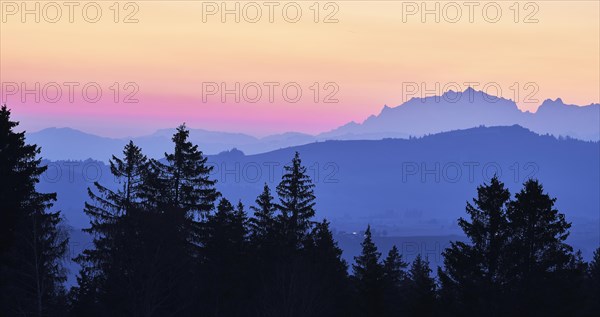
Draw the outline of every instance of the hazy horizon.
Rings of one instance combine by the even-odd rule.
[[[89,134],[106,138],[121,139],[134,138],[139,137],[148,136],[162,130],[170,130],[174,129],[181,124],[186,124],[191,130],[203,130],[213,132],[218,132],[234,134],[242,134],[254,137],[258,139],[275,135],[292,134],[298,133],[313,136],[317,136],[344,126],[349,123],[356,123],[361,124],[368,120],[370,117],[377,116],[386,108],[394,109],[404,106],[408,101],[395,106],[383,105],[378,112],[373,113],[361,120],[347,122],[341,125],[329,127],[322,131],[314,132],[291,130],[279,130],[271,132],[257,133],[250,132],[246,130],[211,130],[201,126],[193,126],[184,121],[174,126],[167,126],[147,127],[147,129],[134,134],[128,134],[100,133],[83,128],[78,128],[71,125],[53,126],[51,125],[27,129],[29,117],[25,116],[24,121],[19,127],[19,131],[26,131],[30,133],[36,133],[50,129],[70,129]],[[565,105],[570,106],[585,107],[598,105],[598,102],[587,104],[572,104],[564,101],[560,96],[556,98],[540,101],[538,106],[534,111],[520,108],[516,102],[517,109],[522,113],[527,113],[536,114],[544,102],[561,102]],[[475,89],[475,93],[485,93],[485,92]],[[15,117],[18,121],[20,116],[17,113]],[[418,99],[425,99],[425,97],[414,97]],[[508,101],[513,102],[515,101],[507,97]],[[440,95],[435,95],[428,97],[442,96]],[[491,96],[498,97],[491,94],[487,94]]]

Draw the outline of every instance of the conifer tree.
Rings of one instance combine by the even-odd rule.
[[[543,186],[536,180],[528,180],[521,191],[515,195],[515,199],[510,202],[507,212],[507,217],[509,222],[510,240],[508,247],[509,281],[508,281],[514,303],[513,312],[534,314],[542,312],[548,315],[560,314],[561,307],[565,305],[564,299],[566,295],[561,292],[570,288],[565,286],[571,278],[573,271],[577,269],[577,262],[571,246],[565,243],[568,236],[571,224],[566,221],[564,214],[560,213],[554,206],[556,199],[543,192]]]
[[[249,207],[255,212],[249,221],[249,229],[250,251],[253,256],[250,262],[251,268],[249,269],[255,273],[250,276],[251,289],[250,293],[256,298],[251,299],[263,314],[276,311],[273,305],[268,304],[275,299],[270,293],[276,293],[269,289],[275,284],[273,276],[277,270],[281,270],[280,259],[280,252],[281,240],[278,235],[276,214],[277,208],[269,187],[265,184],[262,192],[255,201],[256,205]],[[274,295],[281,295],[279,292]]]
[[[248,313],[244,308],[248,303],[248,268],[246,259],[247,246],[246,239],[247,235],[246,216],[242,202],[240,202],[235,209],[227,199],[222,198],[218,204],[216,214],[208,216],[206,224],[206,237],[203,242],[205,258],[203,267],[205,286],[204,299],[208,301],[205,308],[208,315],[217,316],[243,316]]]
[[[260,249],[264,249],[270,246],[266,244],[275,242],[275,234],[277,233],[276,224],[276,217],[275,212],[277,211],[277,207],[273,200],[269,186],[265,183],[262,193],[257,198],[255,202],[256,206],[249,207],[254,211],[254,215],[250,218],[250,224],[251,238],[255,246]]]
[[[406,269],[409,263],[404,262],[398,248],[394,245],[390,250],[386,258],[383,263],[384,294],[385,306],[385,316],[398,316],[402,314],[403,306],[404,306],[403,293],[407,278],[405,269]]]
[[[493,316],[500,313],[503,308],[501,291],[502,285],[507,283],[504,278],[507,270],[503,266],[503,257],[508,239],[506,210],[510,197],[510,193],[498,179],[495,175],[488,184],[477,187],[477,198],[473,198],[473,204],[467,202],[466,211],[470,218],[470,222],[464,218],[460,218],[458,223],[466,235],[470,239],[470,243],[460,242],[452,242],[450,247],[443,252],[445,268],[439,275],[444,289],[443,294],[452,298],[446,298],[448,303],[452,303],[455,312],[463,316],[471,314],[477,316],[482,315]]]
[[[300,157],[298,152],[296,152],[291,164],[285,167],[285,172],[280,183],[277,187],[277,192],[280,202],[277,207],[281,211],[279,222],[281,225],[282,233],[289,247],[295,249],[301,247],[313,224],[311,220],[315,216],[314,204],[315,206],[314,185],[310,177],[308,176],[306,167],[302,165]]]
[[[307,265],[310,270],[308,276],[312,285],[314,300],[315,311],[322,316],[347,316],[349,310],[347,300],[348,296],[350,296],[347,269],[348,269],[347,263],[342,258],[342,251],[334,239],[328,220],[324,220],[316,224],[310,235],[311,241],[307,249],[308,253]]]
[[[92,235],[94,248],[84,250],[82,254],[75,259],[82,267],[79,278],[79,287],[72,289],[73,305],[73,311],[85,311],[85,306],[96,303],[95,312],[107,314],[118,312],[134,315],[139,312],[139,307],[135,307],[141,300],[136,291],[143,278],[138,275],[141,271],[138,260],[143,260],[140,242],[145,217],[140,213],[145,177],[148,166],[148,161],[139,148],[131,141],[124,147],[122,160],[114,155],[110,161],[110,168],[115,181],[120,185],[118,189],[114,191],[96,182],[94,186],[95,190],[88,188],[90,202],[86,202],[84,211],[90,218],[90,227],[84,230]]]
[[[95,191],[88,187],[88,192],[91,202],[86,202],[84,211],[91,219],[91,227],[85,231],[94,235],[96,239],[94,243],[96,250],[90,250],[87,258],[82,259],[100,264],[97,261],[102,261],[102,257],[110,256],[104,252],[112,252],[109,248],[113,247],[111,239],[113,239],[118,230],[124,231],[124,228],[119,228],[121,218],[129,215],[134,210],[140,202],[145,177],[145,173],[148,167],[148,159],[142,154],[141,149],[130,141],[125,147],[123,151],[124,158],[122,159],[113,156],[109,163],[111,172],[115,180],[122,186],[116,192],[104,186],[97,182],[94,183]]]
[[[383,267],[384,277],[386,281],[391,286],[395,288],[399,288],[406,277],[405,269],[408,267],[408,263],[404,262],[402,256],[399,252],[398,248],[394,245],[390,250],[386,258],[383,263]]]
[[[265,258],[268,263],[262,265],[264,269],[260,275],[262,285],[256,292],[261,315],[312,316],[319,310],[315,297],[318,292],[315,288],[317,284],[312,276],[314,264],[310,256],[311,240],[311,232],[314,227],[313,218],[315,214],[314,207],[315,203],[314,186],[311,179],[307,174],[307,170],[302,164],[298,153],[296,152],[291,164],[285,167],[285,172],[276,190],[280,202],[276,206],[279,212],[274,221],[274,232],[267,245],[276,247],[276,252],[269,252]],[[266,194],[261,200],[267,200]]]
[[[595,250],[592,259],[587,268],[586,277],[587,284],[586,291],[587,295],[586,312],[591,314],[600,310],[600,247]]]
[[[596,295],[600,294],[600,247],[599,246],[594,252],[592,260],[589,264],[587,272],[588,276],[588,277],[592,283],[592,285],[599,289],[597,293],[596,291]]]
[[[40,148],[35,145],[25,144],[25,132],[15,132],[18,122],[11,121],[11,111],[3,105],[0,109],[0,312],[7,315],[42,316],[62,315],[61,306],[64,302],[64,290],[62,283],[66,279],[62,261],[67,252],[68,236],[66,230],[61,225],[60,212],[48,212],[56,198],[56,194],[45,194],[37,192],[35,187],[41,176],[46,170],[46,166],[41,166]]]
[[[342,252],[334,238],[330,228],[330,224],[325,218],[322,222],[317,223],[311,234],[312,240],[311,251],[313,254],[315,260],[322,261],[330,273],[345,276],[347,275],[347,264],[342,258]]]
[[[210,179],[210,173],[214,167],[207,165],[207,159],[199,149],[198,151],[198,146],[193,144],[189,140],[189,131],[185,125],[180,125],[173,136],[174,152],[170,154],[165,154],[166,164],[154,161],[160,170],[161,174],[162,187],[168,192],[166,196],[168,205],[177,207],[182,211],[184,215],[190,219],[198,220],[203,217],[214,208],[214,202],[220,195],[215,188],[216,180]]]
[[[435,316],[436,298],[436,286],[435,281],[431,276],[431,271],[429,262],[426,258],[424,261],[419,253],[413,262],[408,274],[409,279],[408,286],[408,297],[406,302],[408,306],[408,316]]]
[[[355,258],[355,263],[353,266],[353,279],[356,287],[358,299],[358,307],[361,316],[381,316],[384,310],[383,305],[384,272],[381,264],[379,261],[381,254],[378,250],[372,239],[371,229],[368,225],[363,242],[361,243],[362,249],[361,254]]]
[[[189,139],[190,132],[184,124],[178,127],[172,139],[174,147],[173,152],[169,154],[165,153],[165,163],[153,161],[150,170],[147,192],[155,197],[149,197],[150,205],[155,207],[163,220],[162,229],[165,233],[162,242],[168,248],[163,251],[162,257],[174,262],[165,269],[173,282],[170,297],[172,301],[170,305],[182,307],[189,309],[183,314],[191,314],[194,306],[198,303],[198,298],[193,295],[207,283],[204,279],[207,275],[194,273],[201,269],[203,259],[207,258],[205,247],[202,240],[205,235],[207,217],[214,208],[214,204],[220,193],[215,189],[216,180],[211,179],[210,174],[213,167],[207,164],[207,159],[199,149]]]
[[[245,207],[241,200],[238,203],[234,212],[234,220],[233,225],[234,233],[233,231],[234,240],[239,247],[240,252],[244,251],[247,247],[248,240],[249,236],[249,221],[248,216],[245,210]]]

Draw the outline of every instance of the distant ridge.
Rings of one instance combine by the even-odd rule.
[[[432,96],[424,98],[413,98],[399,106],[393,107],[384,106],[378,115],[371,115],[361,123],[351,122],[332,130],[315,136],[296,132],[290,132],[258,138],[247,134],[211,131],[200,129],[190,129],[190,138],[206,154],[215,154],[235,148],[247,154],[256,154],[293,146],[328,140],[377,140],[389,138],[405,138],[484,126],[508,126],[519,125],[537,133],[571,137],[576,139],[596,141],[600,140],[600,104],[592,104],[585,106],[567,105],[560,98],[553,100],[545,100],[535,113],[521,111],[514,101],[494,96],[469,88],[463,92],[448,91],[441,96]],[[27,134],[28,140],[41,146],[43,157],[51,160],[70,159],[82,160],[90,158],[107,162],[112,154],[119,153],[130,138],[119,139],[102,137],[67,128],[50,128],[41,131]],[[152,134],[131,139],[150,157],[158,158],[162,157],[175,129],[160,129]]]
[[[545,100],[535,113],[521,111],[514,101],[491,95],[469,88],[462,92],[449,91],[441,96],[431,96],[423,98],[413,98],[396,107],[384,106],[380,113],[369,117],[361,123],[352,122],[330,131],[318,135],[319,138],[331,139],[335,138],[344,139],[349,136],[374,135],[378,138],[382,135],[410,135],[414,136],[463,129],[480,126],[510,126],[516,124],[530,129],[535,132],[543,134],[548,133],[557,136],[568,136],[583,140],[600,140],[600,104],[592,104],[585,106],[567,105],[559,98],[555,100]]]

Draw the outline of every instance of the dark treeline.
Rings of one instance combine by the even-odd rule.
[[[419,256],[411,263],[406,263],[396,246],[383,256],[372,240],[370,227],[366,229],[361,253],[351,265],[345,262],[327,221],[316,221],[314,186],[298,154],[293,157],[280,182],[274,189],[266,185],[250,207],[221,196],[209,176],[211,169],[199,148],[188,141],[188,129],[181,125],[173,137],[173,149],[160,161],[147,158],[135,144],[129,142],[120,157],[113,156],[110,162],[111,170],[121,186],[116,192],[98,183],[88,189],[90,198],[83,209],[90,218],[90,226],[84,230],[93,236],[93,246],[74,259],[81,265],[77,286],[67,291],[63,285],[66,273],[62,266],[67,251],[68,237],[61,223],[60,212],[51,211],[55,195],[38,193],[34,188],[45,168],[40,166],[39,147],[25,144],[25,134],[13,131],[18,123],[10,121],[10,111],[3,107],[0,112],[0,316],[271,316],[275,317],[344,316],[595,316],[600,308],[600,251],[596,250],[592,262],[586,263],[565,241],[569,234],[570,223],[554,207],[555,199],[549,196],[537,180],[529,180],[513,198],[497,177],[478,187],[476,198],[466,206],[467,217],[458,220],[470,243],[454,242],[444,253],[444,265],[434,276],[427,259]]]

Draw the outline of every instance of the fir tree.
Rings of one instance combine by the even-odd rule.
[[[394,245],[390,250],[386,258],[383,263],[384,294],[385,304],[385,316],[397,316],[401,314],[404,305],[403,294],[403,287],[405,286],[407,277],[405,270],[409,264],[403,261],[402,256],[399,252],[397,247]]]
[[[263,260],[263,269],[260,275],[262,285],[256,292],[261,315],[310,316],[315,315],[319,308],[317,297],[318,292],[313,274],[313,265],[310,255],[311,242],[311,232],[314,227],[313,223],[315,199],[313,191],[314,185],[301,161],[297,151],[291,165],[285,167],[285,172],[276,190],[279,197],[279,203],[277,207],[279,213],[274,220],[274,233],[266,245],[276,247],[275,252],[268,252]],[[265,194],[261,200],[268,200]]]
[[[204,279],[206,288],[203,296],[207,303],[206,309],[209,315],[216,316],[243,316],[248,313],[244,309],[248,295],[248,270],[246,258],[247,244],[247,238],[246,215],[241,201],[235,209],[227,199],[222,198],[218,204],[216,214],[208,216],[206,224],[206,237],[203,243],[205,251],[205,257],[203,269],[205,274]]]
[[[452,242],[450,247],[443,252],[444,258],[445,270],[439,274],[444,290],[448,302],[453,304],[455,312],[461,315],[469,314],[493,316],[499,314],[503,307],[501,289],[505,283],[503,268],[503,256],[508,238],[506,210],[510,197],[510,193],[496,177],[492,177],[490,184],[485,184],[477,188],[477,198],[473,198],[473,204],[467,202],[466,211],[470,218],[470,222],[463,218],[459,219],[458,224],[470,240],[470,244],[462,242]]]
[[[180,281],[173,285],[172,298],[172,305],[182,306],[191,309],[185,313],[189,315],[200,299],[193,295],[197,288],[207,283],[205,275],[194,273],[202,268],[202,261],[208,257],[209,248],[204,245],[202,239],[207,234],[202,230],[207,230],[206,218],[214,208],[214,203],[221,194],[215,189],[216,180],[209,178],[213,167],[207,164],[207,159],[199,149],[189,139],[189,131],[185,125],[181,125],[177,129],[172,139],[174,147],[172,154],[165,154],[165,164],[154,160],[149,183],[149,193],[156,193],[158,200],[155,204],[162,215],[168,232],[163,241],[169,248],[168,252],[163,257],[177,260],[178,265],[171,265],[167,270],[174,281]],[[218,217],[225,215],[223,211]]]
[[[397,247],[394,245],[390,250],[386,258],[383,263],[383,267],[384,277],[386,281],[391,287],[395,288],[399,288],[406,277],[405,269],[408,267],[408,263],[403,261],[402,256],[399,252]]]
[[[409,279],[408,286],[408,297],[406,302],[408,306],[408,316],[435,316],[436,298],[436,286],[435,281],[431,276],[431,271],[429,262],[426,258],[424,261],[419,253],[413,262],[408,274]]]
[[[600,309],[600,247],[594,251],[593,258],[588,265],[586,275],[586,291],[587,295],[586,296],[587,300],[585,312],[590,315],[594,312],[598,312]]]
[[[311,242],[307,249],[308,249],[309,256],[307,265],[310,269],[309,275],[312,286],[314,298],[315,311],[321,316],[347,316],[349,311],[347,308],[347,299],[350,294],[347,271],[348,267],[346,262],[342,258],[342,251],[334,239],[328,220],[324,220],[316,224],[311,234]]]
[[[262,193],[257,198],[255,202],[256,206],[249,207],[254,211],[254,215],[251,217],[250,222],[251,238],[253,242],[258,249],[264,249],[270,246],[266,243],[275,242],[275,234],[277,233],[275,212],[277,211],[277,207],[273,201],[273,197],[271,194],[269,186],[265,183]]]
[[[382,265],[379,261],[381,254],[372,240],[372,236],[370,227],[368,225],[363,242],[361,243],[362,249],[361,254],[355,258],[355,263],[353,266],[353,277],[357,292],[359,309],[361,316],[381,316],[383,313],[383,303],[384,273]]]
[[[330,229],[330,224],[325,218],[322,222],[317,223],[311,234],[312,240],[311,251],[315,260],[323,262],[328,267],[328,271],[339,275],[346,276],[347,268],[347,264],[342,258],[342,250],[339,248],[337,243],[334,239],[333,234]]]
[[[123,149],[124,158],[121,159],[113,155],[110,164],[110,169],[112,174],[122,187],[117,194],[119,197],[121,207],[127,213],[128,209],[132,204],[139,203],[143,193],[143,186],[146,176],[148,168],[148,161],[147,156],[143,155],[142,150],[131,141]],[[106,192],[108,191],[97,183],[95,185],[100,192]]]
[[[94,248],[85,250],[82,254],[75,259],[82,267],[78,278],[80,286],[72,290],[74,306],[73,311],[85,311],[85,307],[91,303],[97,303],[96,311],[108,314],[113,313],[124,313],[135,315],[139,313],[139,305],[141,295],[135,293],[141,282],[139,260],[144,260],[140,240],[146,218],[140,213],[145,177],[148,166],[148,161],[139,148],[130,141],[124,148],[122,160],[114,155],[110,161],[110,168],[116,182],[121,185],[116,192],[98,183],[94,183],[95,191],[88,188],[90,202],[86,202],[84,211],[90,218],[91,227],[83,230],[93,235]]]
[[[534,314],[542,312],[548,315],[559,314],[565,303],[561,298],[567,294],[561,294],[569,280],[577,266],[572,247],[565,243],[568,236],[571,224],[566,221],[564,214],[559,213],[554,207],[556,199],[544,193],[542,185],[536,180],[530,180],[524,183],[524,188],[515,195],[515,200],[510,202],[507,212],[507,217],[509,221],[510,239],[508,246],[509,284],[514,303],[513,312]],[[555,287],[562,284],[564,287]]]
[[[311,220],[315,216],[314,204],[315,206],[314,185],[311,179],[307,174],[307,168],[303,166],[298,152],[296,152],[291,165],[285,167],[285,173],[282,177],[281,181],[277,187],[277,191],[280,201],[278,208],[281,213],[279,221],[282,227],[282,233],[290,247],[295,249],[300,247],[310,230],[313,224]]]
[[[166,164],[155,162],[161,172],[160,178],[164,183],[161,187],[167,191],[167,203],[171,206],[177,206],[189,219],[199,219],[203,217],[214,208],[214,202],[220,195],[215,188],[216,181],[209,178],[213,167],[207,164],[207,159],[202,152],[198,150],[198,146],[192,144],[189,140],[189,131],[185,125],[181,125],[177,130],[172,139],[174,144],[174,152],[170,154],[165,154]]]
[[[592,261],[590,262],[588,267],[587,272],[588,277],[592,284],[594,286],[597,288],[598,292],[594,292],[597,294],[596,295],[600,294],[600,247],[594,251],[594,252]]]
[[[67,251],[68,238],[66,230],[61,225],[60,212],[48,212],[56,198],[56,194],[43,194],[36,191],[35,187],[41,176],[46,170],[46,166],[41,166],[40,148],[35,145],[25,144],[25,132],[13,132],[19,123],[10,120],[11,112],[3,105],[0,109],[0,311],[7,315],[40,316],[60,315],[64,301],[64,290],[62,283],[66,279],[62,261]]]

